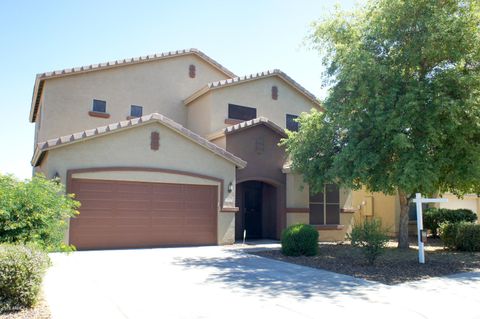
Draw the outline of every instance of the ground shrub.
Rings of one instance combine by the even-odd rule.
[[[0,174],[0,243],[26,244],[32,243],[47,251],[69,250],[73,247],[64,246],[64,235],[67,228],[68,218],[75,216],[80,203],[73,199],[73,195],[65,195],[65,187],[57,180],[49,180],[39,174],[30,180],[20,181],[12,176]]]
[[[319,235],[317,230],[313,227],[309,225],[301,224],[297,224],[289,227],[282,232],[281,241],[281,251],[284,255],[291,256],[313,256],[317,254],[318,250],[318,241]]]
[[[0,313],[17,310],[33,306],[37,299],[43,276],[50,263],[48,255],[40,250],[28,246],[20,245],[0,244]]]
[[[439,233],[440,237],[443,242],[444,246],[453,249],[457,248],[456,247],[456,238],[458,230],[459,223],[451,223],[448,222],[440,224],[439,229]]]
[[[352,246],[361,248],[363,253],[369,264],[373,264],[377,258],[379,256],[384,253],[386,245],[389,239],[387,234],[388,230],[382,227],[381,221],[378,219],[372,218],[374,219],[366,219],[362,222],[354,224],[351,233],[347,236],[351,241]]]
[[[458,250],[474,252],[475,251],[480,251],[480,224],[466,223],[459,223],[457,229],[457,233],[455,241],[456,241],[456,247]]]
[[[470,210],[466,209],[459,209],[451,210],[453,209],[435,208],[428,208],[425,212],[423,218],[424,227],[430,230],[433,236],[437,236],[440,224],[445,223],[473,222],[475,222],[477,218],[476,214]]]

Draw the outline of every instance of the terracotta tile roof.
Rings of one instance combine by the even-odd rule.
[[[209,83],[204,87],[198,91],[192,94],[191,96],[184,100],[184,104],[187,105],[199,97],[211,90],[239,84],[269,77],[276,76],[284,80],[288,84],[295,89],[320,108],[321,108],[321,105],[316,97],[310,92],[290,77],[285,73],[277,69],[266,71],[234,78]]]
[[[277,132],[279,134],[285,137],[287,137],[285,130],[278,125],[271,121],[267,118],[263,117],[259,117],[254,119],[242,122],[225,128],[224,130],[225,134],[229,134],[251,127],[263,124],[269,127],[273,130]]]
[[[185,55],[193,54],[201,58],[225,74],[230,77],[236,77],[236,75],[216,61],[197,49],[192,48],[190,49],[173,51],[125,59],[101,63],[78,67],[70,68],[37,74],[35,82],[31,106],[30,119],[31,123],[35,121],[39,103],[40,101],[45,79],[60,77],[75,74],[95,71],[128,65],[148,62]]]
[[[207,138],[209,141],[214,140],[228,134],[232,134],[245,129],[259,125],[264,125],[268,127],[276,132],[283,137],[288,137],[284,129],[275,123],[264,117],[259,117],[254,119],[242,122],[225,128],[221,130],[211,134]]]
[[[222,148],[210,142],[204,138],[186,128],[174,121],[158,113],[153,113],[141,117],[119,122],[96,128],[48,140],[37,144],[35,150],[31,163],[36,167],[46,151],[89,139],[121,131],[131,128],[155,122],[160,123],[182,135],[196,143],[211,151],[217,155],[233,163],[240,168],[244,168],[247,163],[243,160]]]

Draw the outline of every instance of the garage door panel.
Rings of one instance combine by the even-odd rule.
[[[113,248],[152,247],[167,245],[187,245],[216,244],[217,214],[217,186],[156,183],[145,183],[121,181],[105,181],[72,179],[72,191],[76,193],[82,204],[79,216],[71,221],[70,232],[71,243],[76,245],[78,249]]]
[[[76,184],[75,186],[75,190],[79,192],[86,193],[94,192],[95,193],[107,193],[111,192],[115,186],[116,185],[111,183],[103,181],[93,180],[81,180],[84,181],[80,184]]]
[[[152,211],[156,211],[160,212],[164,211],[179,210],[184,209],[185,205],[183,202],[177,201],[166,201],[162,202],[154,200],[152,200],[151,205],[151,207]]]
[[[185,204],[185,208],[188,210],[206,210],[214,208],[210,202],[186,202]]]
[[[150,201],[151,199],[151,193],[146,193],[124,192],[122,193],[113,193],[112,196],[117,200],[128,201],[132,200],[133,201],[141,201],[139,200]]]
[[[150,193],[152,189],[152,188],[148,183],[134,182],[127,182],[123,181],[121,182],[117,182],[114,184],[117,189],[118,192],[123,193]]]
[[[82,230],[82,234],[87,231],[88,232],[91,228],[94,232],[95,231],[102,229],[107,230],[113,227],[114,225],[114,220],[111,218],[87,218],[83,217],[82,219],[78,219],[73,223],[72,224],[76,228],[80,230]]]
[[[129,201],[123,200],[118,200],[120,201],[116,201],[116,206],[117,210],[125,211],[146,210],[150,210],[151,206],[151,205],[150,201],[140,200],[133,200]]]
[[[81,198],[77,198],[77,200],[79,200],[81,204],[80,208],[85,210],[86,209],[112,209],[116,208],[116,205],[117,201],[112,199],[98,200],[85,200]]]
[[[79,193],[75,193],[76,197],[76,199],[83,200],[97,200],[114,199],[116,198],[113,192],[112,191],[106,192],[98,192],[94,191],[90,192],[83,191]]]

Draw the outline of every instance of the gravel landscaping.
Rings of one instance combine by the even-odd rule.
[[[373,266],[368,265],[360,249],[352,247],[348,242],[338,243],[320,243],[319,248],[319,255],[311,257],[288,257],[281,254],[280,250],[270,250],[251,252],[256,255],[310,267],[317,268],[392,285],[404,282],[470,271],[480,271],[480,253],[471,253],[452,251],[444,249],[438,240],[429,240],[426,249],[426,264],[418,264],[418,251],[413,244],[409,250],[396,249],[396,242],[390,242],[384,255],[380,256]]]
[[[0,314],[0,319],[50,319],[51,317],[50,311],[46,302],[42,297],[33,308],[28,309],[24,309],[14,312]]]

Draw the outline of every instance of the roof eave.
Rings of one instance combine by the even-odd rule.
[[[37,143],[31,163],[33,167],[37,166],[42,154],[51,150],[76,143],[85,141],[99,136],[103,136],[116,133],[134,127],[141,126],[156,122],[161,124],[199,145],[218,156],[232,163],[239,168],[246,168],[247,162],[205,139],[170,119],[158,114],[154,113],[140,118],[133,119],[110,124],[102,127],[55,138],[42,143]],[[69,140],[63,143],[62,140]],[[76,139],[75,135],[80,136]],[[48,144],[53,143],[50,147]]]
[[[193,54],[222,73],[229,77],[236,77],[235,74],[213,59],[198,49],[191,48],[189,49],[173,51],[138,57],[93,64],[86,66],[76,67],[37,74],[35,82],[29,119],[31,123],[35,122],[38,109],[38,105],[37,101],[41,98],[42,91],[40,87],[41,82],[48,79],[61,77],[70,75],[81,74],[89,72],[99,71],[122,66],[137,64],[154,61]]]
[[[186,106],[195,100],[209,91],[209,89],[208,84],[197,91],[195,92],[183,101],[184,105]]]
[[[227,83],[221,84],[214,84],[220,81],[210,83],[206,86],[200,90],[194,93],[183,101],[186,106],[203,95],[212,90],[230,87],[235,85],[242,84],[270,77],[276,76],[280,78],[288,85],[303,96],[305,98],[314,104],[319,110],[323,112],[325,111],[320,102],[316,98],[313,94],[311,95],[307,94],[304,90],[297,87],[299,84],[289,77],[283,71],[275,70],[269,74],[267,70],[266,74],[255,77],[251,75],[247,78],[247,75],[243,80],[238,77],[227,80],[233,80]]]

